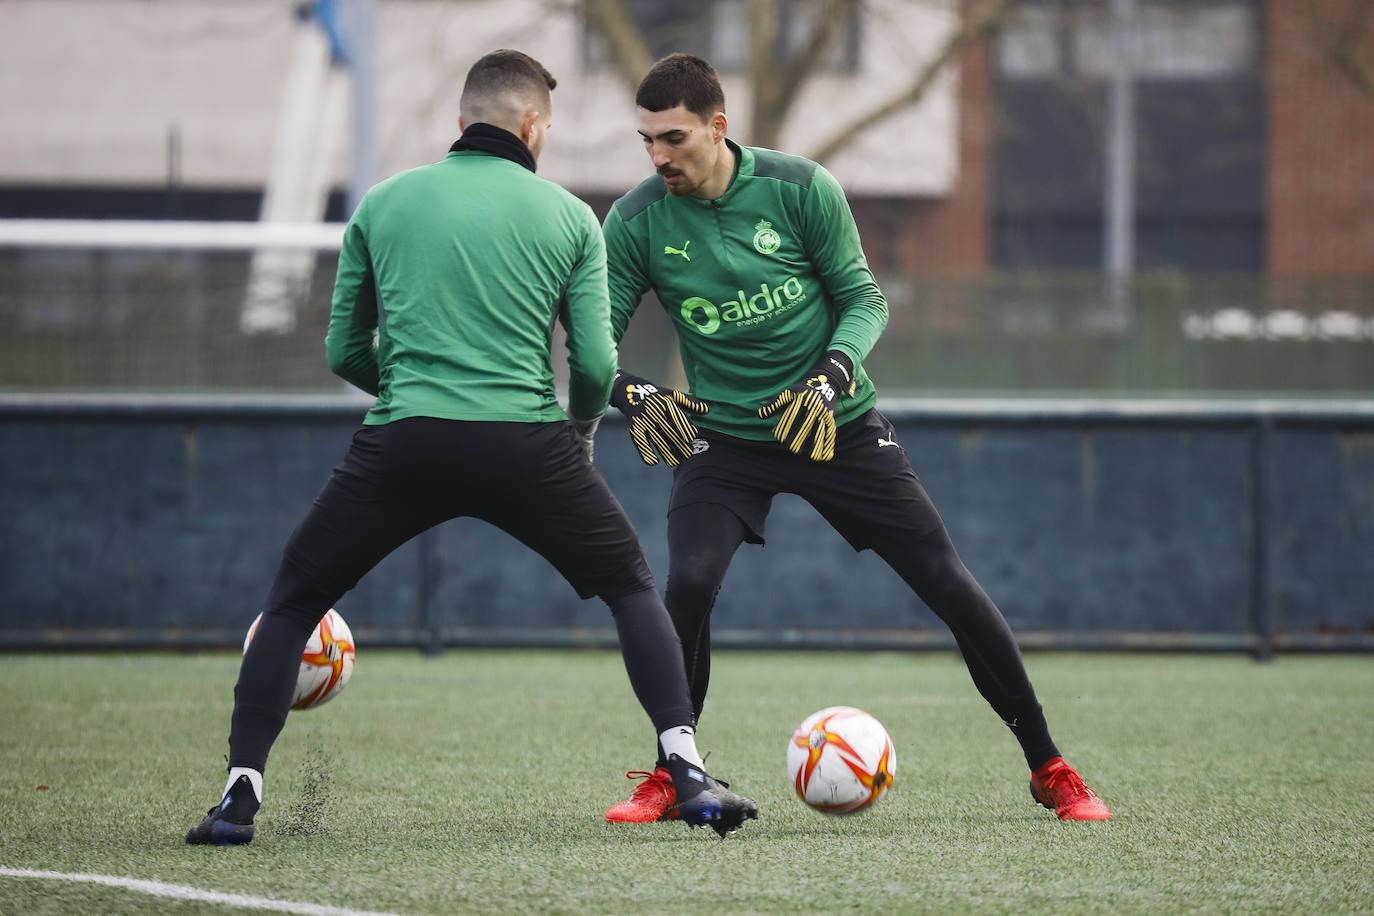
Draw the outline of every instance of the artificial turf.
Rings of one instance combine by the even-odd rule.
[[[187,847],[182,837],[221,791],[236,654],[0,654],[0,868],[118,876],[319,906],[411,914],[474,912],[649,913],[680,912],[988,912],[993,913],[1372,912],[1374,889],[1374,657],[1285,655],[1265,664],[1235,655],[1029,654],[1027,663],[1061,750],[1114,810],[1110,823],[1061,823],[1029,798],[1024,762],[1011,736],[975,691],[960,660],[948,653],[718,653],[699,742],[711,772],[760,802],[761,818],[725,840],[680,824],[609,825],[602,811],[634,788],[622,772],[652,766],[653,732],[630,692],[618,653],[603,651],[450,651],[438,656],[361,649],[352,684],[319,710],[293,712],[273,753],[255,842],[239,848]],[[804,715],[835,703],[860,706],[884,721],[898,749],[895,788],[872,810],[846,818],[816,814],[793,798],[784,770],[786,740]],[[0,913],[229,913],[230,905],[45,878],[0,876]]]

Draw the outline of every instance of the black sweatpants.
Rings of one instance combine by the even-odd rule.
[[[474,516],[509,533],[548,560],[583,598],[601,596],[613,613],[630,683],[657,732],[692,721],[680,646],[630,522],[588,457],[579,436],[568,422],[539,423],[482,422],[414,418],[358,429],[347,453],[287,543],[256,634],[245,653],[236,687],[230,738],[230,765],[264,769],[270,748],[285,723],[304,645],[321,617],[376,564],[410,538],[448,519]]]
[[[808,501],[856,550],[873,549],[951,630],[978,691],[1014,733],[1032,769],[1058,755],[1014,637],[1001,612],[959,559],[940,515],[915,474],[890,422],[875,409],[838,428],[835,458],[823,464],[792,454],[778,443],[746,440],[702,430],[705,447],[676,468],[668,518],[670,566],[665,600],[682,644],[695,715],[699,718],[710,682],[710,613],[734,553],[743,542],[763,544],[766,517],[777,492],[795,493]]]

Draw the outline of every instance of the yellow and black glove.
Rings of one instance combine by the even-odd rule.
[[[840,350],[829,350],[800,382],[784,390],[758,412],[760,419],[779,414],[773,433],[774,438],[795,454],[799,454],[809,439],[812,443],[807,457],[815,461],[828,461],[833,458],[836,439],[834,408],[841,394],[852,396],[855,386],[852,360]]]
[[[657,386],[643,379],[617,370],[610,397],[610,404],[618,409],[629,421],[632,440],[646,465],[657,465],[660,455],[673,467],[693,454],[692,441],[698,437],[697,429],[687,416],[687,412],[703,415],[709,410],[706,403],[683,392]]]

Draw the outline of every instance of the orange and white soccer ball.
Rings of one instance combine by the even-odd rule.
[[[302,655],[300,669],[290,709],[300,710],[318,707],[338,695],[351,678],[355,660],[356,650],[350,628],[338,612],[330,608],[315,628],[307,642]],[[245,653],[262,617],[260,613],[250,627],[243,645]]]
[[[859,709],[845,706],[824,708],[806,718],[792,735],[787,748],[787,764],[790,780],[798,797],[810,807],[828,814],[847,814],[872,806],[891,787],[896,770],[895,748],[887,732],[877,719]]]

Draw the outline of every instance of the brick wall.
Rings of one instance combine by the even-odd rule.
[[[990,154],[989,117],[990,94],[987,45],[984,41],[966,51],[960,62],[958,98],[959,102],[958,179],[952,192],[942,199],[913,203],[912,217],[901,238],[898,250],[902,261],[916,267],[952,270],[979,270],[987,267],[989,259],[989,224],[990,202],[988,191]]]
[[[1271,275],[1353,275],[1374,273],[1374,94],[1366,94],[1337,69],[1321,49],[1322,27],[1315,23],[1308,4],[1284,0],[1269,0],[1267,12],[1267,67],[1269,168],[1266,264]],[[1310,7],[1327,26],[1343,23],[1362,0],[1314,0]],[[1374,76],[1374,16],[1366,16],[1355,52],[1370,76]]]
[[[991,101],[987,42],[981,42],[965,50],[960,61],[958,91],[958,171],[953,189],[943,197],[881,198],[850,199],[870,263],[877,269],[966,272],[986,269],[990,258],[989,226],[990,200],[988,188],[991,151],[989,117]]]
[[[1266,270],[1272,275],[1356,276],[1374,274],[1374,94],[1362,90],[1321,51],[1322,32],[1345,23],[1363,0],[1314,0],[1313,6],[1291,0],[1268,0],[1266,8],[1266,91],[1268,96]],[[855,210],[873,266],[922,270],[979,270],[989,266],[990,152],[988,112],[991,101],[987,44],[968,50],[960,62],[958,176],[953,192],[941,198],[855,199]],[[1374,81],[1374,16],[1366,16],[1353,54]]]

